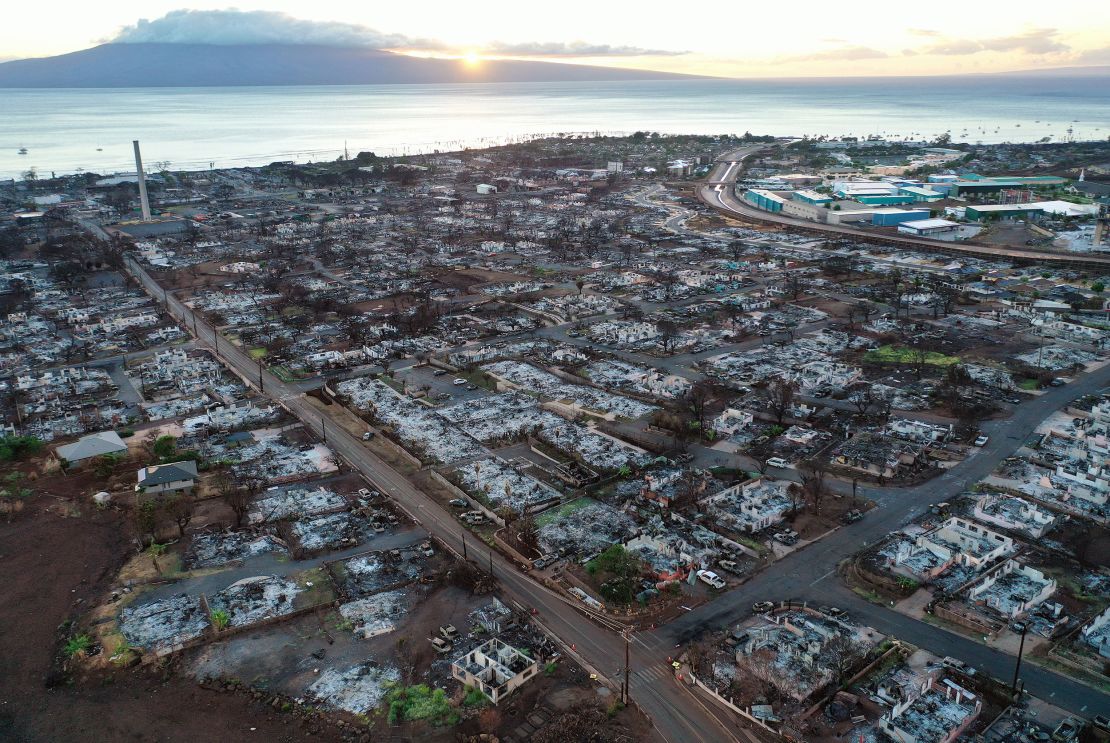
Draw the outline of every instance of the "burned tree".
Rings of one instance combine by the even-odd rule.
[[[769,411],[774,415],[777,423],[781,425],[787,413],[793,407],[799,385],[794,381],[780,376],[772,379],[767,386],[765,395]]]

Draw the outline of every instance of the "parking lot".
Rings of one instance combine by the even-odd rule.
[[[437,402],[452,403],[481,398],[489,394],[488,390],[470,384],[462,385],[456,385],[453,380],[460,378],[458,374],[428,366],[414,366],[395,371],[395,378],[406,383],[410,389],[427,390],[428,396]],[[448,394],[450,399],[440,397]]]

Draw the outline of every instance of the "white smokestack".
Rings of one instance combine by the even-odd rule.
[[[143,221],[151,221],[151,216],[146,184],[141,155],[139,141],[134,139],[133,143],[141,207]]]

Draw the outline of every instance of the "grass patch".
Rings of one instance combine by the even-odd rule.
[[[385,374],[378,375],[379,380],[399,393],[404,394],[404,384]]]
[[[283,382],[290,383],[296,381],[296,378],[288,368],[283,365],[269,366],[269,372]]]
[[[1030,378],[1031,379],[1024,379],[1018,382],[1018,387],[1023,390],[1030,391],[1035,391],[1040,388],[1038,380]]]
[[[461,706],[468,707],[480,707],[489,704],[489,699],[481,690],[476,687],[467,686],[465,695]]]
[[[852,587],[853,592],[870,602],[879,605],[885,606],[887,603],[878,593],[873,590],[869,590],[858,587]]]
[[[337,596],[325,567],[317,567],[292,576],[296,584],[304,590],[295,597],[294,606],[298,608],[322,605],[334,601]]]
[[[268,349],[261,347],[257,347],[248,350],[248,354],[250,358],[256,361],[266,357],[268,354]]]
[[[567,516],[595,502],[591,498],[582,497],[569,502],[556,509],[549,510],[540,515],[536,520],[539,526],[545,526],[560,518]]]
[[[390,724],[424,719],[434,726],[454,726],[458,721],[459,717],[443,689],[431,689],[428,685],[421,684],[416,686],[395,688],[387,697],[388,705],[388,720]]]
[[[887,345],[868,351],[862,359],[867,362],[880,363],[899,363],[906,364],[917,363],[917,353],[911,348]],[[939,352],[929,351],[924,354],[924,363],[933,366],[949,366],[960,362],[959,357],[949,356]]]

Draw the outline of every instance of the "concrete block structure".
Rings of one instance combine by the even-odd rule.
[[[497,638],[493,638],[452,663],[452,674],[454,678],[465,684],[479,689],[495,704],[538,673],[540,663]]]
[[[893,739],[905,743],[953,743],[974,721],[983,707],[981,701],[976,695],[948,679],[940,680],[931,676],[916,693],[894,706],[879,719],[878,727]]]

